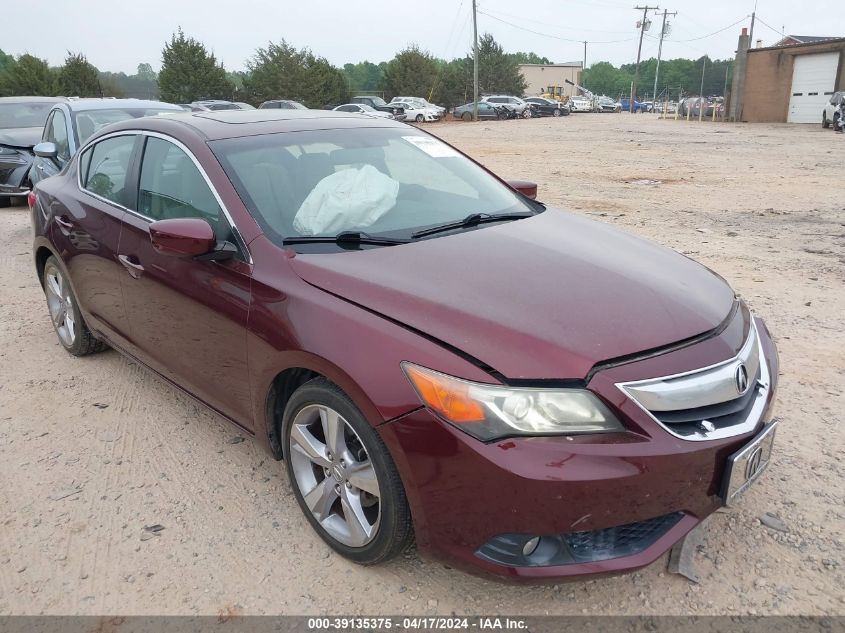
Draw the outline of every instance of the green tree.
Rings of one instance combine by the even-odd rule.
[[[380,90],[383,83],[383,78],[387,63],[383,62],[376,64],[368,61],[365,61],[354,64],[348,63],[343,66],[343,71],[352,92],[371,92]]]
[[[137,76],[139,80],[145,81],[156,82],[158,77],[157,78],[157,74],[149,63],[140,63],[137,67],[136,77]]]
[[[555,63],[546,57],[542,57],[533,52],[517,52],[515,53],[509,53],[508,56],[511,60],[518,64],[537,64],[546,65]]]
[[[487,33],[480,38],[479,45],[479,89],[482,94],[498,93],[509,94],[520,96],[524,94],[527,84],[518,68],[518,64],[505,53],[501,45],[497,43],[491,34]]]
[[[438,68],[436,60],[429,53],[421,51],[416,45],[412,45],[401,51],[388,63],[384,72],[383,86],[388,98],[396,96],[420,96],[427,98],[431,95],[438,77]]]
[[[582,79],[582,85],[596,94],[610,96],[617,99],[620,95],[626,95],[630,93],[630,85],[634,75],[618,68],[607,62],[599,62],[592,65],[583,72]]]
[[[349,90],[345,75],[341,70],[331,65],[326,59],[316,56],[308,49],[298,50],[283,40],[279,43],[271,43],[265,48],[259,48],[251,59],[247,61],[248,74],[242,78],[245,99],[255,105],[266,100],[284,98],[297,100],[309,107],[319,108],[331,104],[343,103],[349,99]]]
[[[0,96],[54,96],[57,92],[57,81],[56,72],[43,60],[28,54],[20,55],[12,64],[6,64],[0,73]]]
[[[97,68],[87,61],[86,57],[81,53],[73,53],[69,52],[58,74],[58,88],[60,93],[68,96],[91,97],[101,96],[101,90],[99,80],[99,72]]]
[[[101,72],[98,78],[102,95],[104,97],[109,97],[122,98],[126,95],[119,82],[116,78],[117,76],[115,73]],[[144,98],[154,98],[152,97],[144,94]],[[155,91],[157,95],[157,86],[155,86]]]
[[[232,96],[233,86],[227,79],[225,70],[201,42],[186,36],[180,28],[165,45],[162,52],[162,67],[157,79],[161,100],[177,103],[185,103],[201,99],[218,98],[228,99]]]
[[[471,102],[473,97],[473,64],[471,58],[462,58],[447,62],[439,61],[439,74],[435,87],[433,101],[445,107],[450,108]]]

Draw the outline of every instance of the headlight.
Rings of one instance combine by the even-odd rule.
[[[483,441],[512,436],[524,436],[619,432],[624,430],[621,424],[603,403],[591,392],[580,389],[563,389],[515,388],[466,381],[404,361],[402,367],[423,403],[445,420],[471,435]]]

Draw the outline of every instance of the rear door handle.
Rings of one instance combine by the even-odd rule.
[[[144,267],[138,262],[135,256],[118,255],[119,261],[126,267],[128,272],[133,278],[138,279],[144,272]]]
[[[62,228],[69,231],[73,229],[73,223],[68,220],[66,216],[63,215],[55,218],[56,223]]]

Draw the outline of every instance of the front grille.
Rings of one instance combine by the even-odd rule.
[[[756,327],[752,320],[745,343],[736,356],[713,366],[676,375],[617,384],[617,386],[653,419],[673,435],[688,440],[701,440],[718,439],[753,431],[762,417],[769,391],[770,378]]]
[[[512,567],[531,567],[556,566],[601,561],[638,554],[651,546],[679,522],[685,516],[681,511],[643,521],[603,529],[537,537],[527,534],[502,534],[491,539],[476,551],[476,556],[495,563]],[[533,549],[530,544],[535,538],[538,542]]]

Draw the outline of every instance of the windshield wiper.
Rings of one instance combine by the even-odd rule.
[[[535,213],[529,212],[516,212],[512,213],[493,214],[483,213],[477,213],[471,214],[460,220],[442,224],[414,232],[411,237],[414,239],[452,230],[476,226],[483,223],[506,221],[526,218],[535,215]]]
[[[283,244],[286,245],[312,243],[335,243],[341,245],[390,245],[405,244],[410,241],[406,239],[373,236],[364,232],[352,231],[343,231],[334,236],[297,236],[287,237],[283,239]]]

